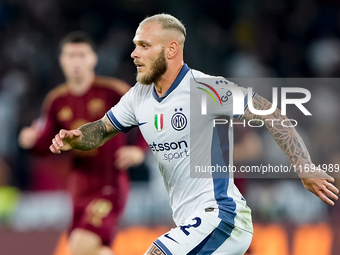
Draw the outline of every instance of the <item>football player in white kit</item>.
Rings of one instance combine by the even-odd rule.
[[[248,110],[245,100],[245,115],[233,116],[233,89],[236,85],[224,78],[210,76],[189,68],[183,61],[183,53],[186,30],[179,20],[169,14],[159,14],[144,19],[137,29],[134,39],[135,49],[131,54],[138,71],[136,85],[100,120],[86,124],[75,130],[62,130],[54,137],[50,150],[54,153],[60,153],[71,149],[90,150],[100,146],[121,131],[127,132],[132,128],[138,126],[154,155],[164,180],[165,186],[170,197],[170,202],[176,227],[158,238],[145,254],[153,255],[160,254],[170,255],[203,254],[239,255],[246,253],[252,238],[252,230],[251,212],[244,199],[234,184],[231,173],[210,173],[204,178],[194,178],[190,172],[190,164],[228,166],[232,166],[233,138],[231,126],[225,130],[213,125],[214,118],[223,115],[247,120],[256,119],[281,119],[276,123],[266,122],[266,126],[277,143],[288,157],[294,166],[313,164],[301,138],[294,128],[280,125],[282,120],[287,120],[286,116],[282,116],[278,108],[274,113],[264,116],[255,115]],[[335,179],[322,172],[313,174],[302,171],[299,175],[306,189],[312,192],[325,202],[334,206],[333,200],[337,200],[338,189],[331,183]],[[205,114],[197,114],[192,108],[192,94],[197,95],[197,103],[206,88],[210,88],[220,101],[220,106],[214,106],[212,98],[209,102]],[[253,97],[253,106],[259,110],[271,109],[271,103],[257,94],[247,95],[246,89],[238,87],[243,93],[244,98]],[[224,85],[226,89],[215,90],[212,83]],[[197,85],[195,93],[190,93],[192,83]],[[199,81],[206,78],[206,83]]]

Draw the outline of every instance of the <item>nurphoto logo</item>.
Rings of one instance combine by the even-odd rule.
[[[277,109],[278,103],[278,87],[272,87],[272,104],[270,109],[262,110],[255,109],[253,102],[253,97],[248,95],[253,95],[253,87],[247,87],[247,96],[245,97],[240,87],[234,86],[228,86],[227,96],[221,96],[224,97],[233,97],[233,115],[238,116],[243,115],[245,111],[245,105],[247,104],[249,112],[259,116],[270,115]],[[310,91],[304,88],[294,87],[281,87],[281,115],[286,115],[287,104],[295,105],[304,115],[308,116],[312,115],[303,104],[307,103],[311,99],[311,95]],[[215,102],[219,102],[223,107],[223,101],[218,93],[216,89],[203,83],[200,83],[211,89],[209,90],[196,87],[206,92],[201,95],[201,115],[207,115],[207,94],[211,97],[216,105],[219,105]],[[279,119],[267,119],[263,120],[257,119],[247,120],[248,127],[262,127],[267,121],[273,126],[275,121],[280,121]],[[281,121],[281,125],[287,127],[294,127],[299,123],[293,119],[287,119],[282,121]],[[214,119],[214,126],[220,124],[226,124],[230,121],[226,119]],[[302,94],[303,98],[286,98],[288,93]],[[246,119],[241,122],[234,122],[230,119],[231,125],[239,124],[246,125]],[[216,96],[218,100],[214,100]]]

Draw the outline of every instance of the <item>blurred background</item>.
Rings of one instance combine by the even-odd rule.
[[[136,71],[130,55],[134,47],[132,41],[136,29],[143,18],[158,13],[169,13],[181,20],[187,28],[187,35],[184,60],[190,67],[214,75],[221,75],[227,78],[329,78],[320,80],[312,79],[303,81],[302,86],[311,91],[312,99],[306,106],[313,116],[305,117],[295,108],[288,110],[288,116],[299,121],[297,129],[304,139],[315,164],[340,164],[340,105],[339,101],[340,87],[336,85],[340,74],[340,2],[336,0],[278,0],[274,1],[264,0],[184,0],[161,1],[151,0],[95,0],[82,1],[68,0],[1,0],[0,5],[0,255],[37,254],[57,254],[62,232],[66,229],[71,219],[71,201],[65,189],[67,172],[62,166],[61,160],[50,155],[47,159],[41,159],[19,148],[17,140],[20,129],[31,124],[39,115],[42,102],[48,91],[65,80],[58,63],[58,43],[65,34],[74,30],[88,31],[97,44],[99,63],[96,69],[97,74],[116,77],[134,85]],[[255,232],[250,254],[263,255],[281,254],[312,255],[340,254],[340,205],[330,208],[305,190],[298,179],[237,179],[239,187],[253,211]],[[168,199],[161,176],[150,154],[146,159],[147,171],[139,172],[132,169],[130,174],[132,181],[129,201],[121,225],[121,229],[113,248],[117,255],[142,254],[153,240],[173,226]],[[235,162],[240,165],[271,164],[289,164],[286,158],[266,131],[262,129],[236,129],[235,145],[241,152],[235,155]],[[273,85],[267,83],[254,86],[259,93],[270,99]]]

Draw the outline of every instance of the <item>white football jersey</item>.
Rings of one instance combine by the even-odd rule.
[[[113,107],[106,115],[114,127],[120,131],[127,132],[132,128],[138,126],[154,155],[160,171],[164,179],[165,186],[170,198],[170,205],[172,209],[174,222],[179,225],[192,216],[206,208],[218,208],[220,218],[224,221],[247,231],[252,232],[251,210],[247,207],[246,202],[234,184],[232,173],[225,172],[221,173],[213,172],[207,173],[202,177],[195,175],[195,166],[232,166],[233,140],[233,134],[231,125],[214,125],[214,119],[222,115],[233,118],[233,91],[226,88],[237,86],[221,77],[213,77],[192,69],[184,65],[177,77],[165,95],[158,97],[154,85],[143,85],[138,83],[123,96],[118,104]],[[201,96],[207,92],[207,109],[205,114],[201,115]],[[213,90],[209,83],[222,85],[222,89]],[[238,87],[244,93],[244,106],[246,107],[247,98],[246,89]],[[202,78],[206,79],[205,83],[199,82]],[[191,107],[197,108],[194,112]]]

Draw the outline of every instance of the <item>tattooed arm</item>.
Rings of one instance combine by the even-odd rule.
[[[276,109],[272,114],[266,115],[258,115],[251,113],[248,108],[244,115],[244,119],[248,120],[252,120],[256,119],[261,120],[265,123],[266,128],[269,130],[277,144],[288,157],[291,163],[299,172],[299,176],[305,188],[313,193],[326,203],[330,205],[334,205],[334,202],[330,199],[337,200],[338,198],[336,194],[340,191],[330,182],[334,182],[334,179],[326,173],[316,171],[313,173],[304,171],[304,168],[300,169],[299,166],[310,166],[312,163],[309,153],[301,137],[294,127],[287,127],[288,126],[292,126],[287,117],[281,114],[280,110]],[[256,110],[266,110],[270,109],[272,105],[269,101],[258,95],[253,98],[253,105]],[[285,123],[286,127],[281,124],[283,120]]]
[[[83,150],[91,150],[99,147],[116,135],[119,131],[114,128],[109,121],[105,115],[102,119],[92,122],[86,124],[75,130],[61,130],[55,137],[52,141],[52,145],[50,146],[50,150],[54,153],[59,154],[63,151],[67,151],[72,149]]]

